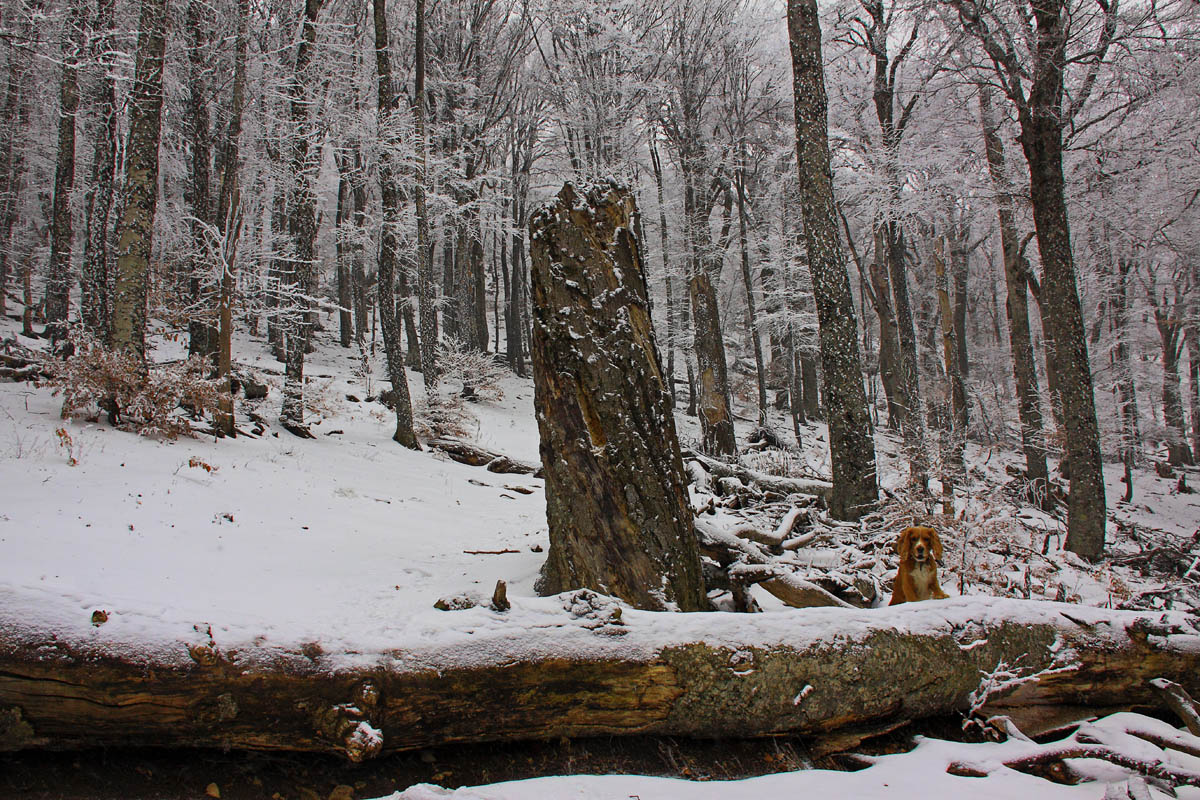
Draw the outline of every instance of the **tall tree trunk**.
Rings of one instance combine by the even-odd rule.
[[[530,223],[534,325],[532,352],[551,545],[537,588],[543,595],[584,587],[616,596],[641,609],[695,611],[708,608],[678,442],[652,330],[648,294],[632,220],[636,210],[631,192],[612,184],[596,186],[581,198],[568,183],[556,198],[532,216]]]
[[[98,126],[94,142],[91,177],[86,204],[86,230],[81,277],[81,317],[87,331],[99,341],[108,342],[110,338],[111,299],[110,286],[112,271],[109,242],[109,221],[113,205],[116,151],[119,136],[115,81],[110,53],[112,47],[114,0],[98,0],[94,36],[93,59],[99,73],[96,79],[96,95],[92,104],[96,113]]]
[[[191,151],[190,170],[187,193],[194,218],[191,222],[193,255],[188,259],[190,272],[186,277],[191,311],[188,322],[189,338],[189,354],[215,358],[219,349],[218,327],[209,310],[215,306],[212,290],[205,286],[204,273],[212,262],[206,255],[211,246],[208,231],[215,221],[211,195],[211,176],[212,136],[207,95],[207,34],[203,17],[206,12],[201,0],[188,0],[186,45],[189,69],[186,129]]]
[[[417,450],[422,449],[413,429],[413,412],[405,370],[404,357],[400,344],[401,337],[400,322],[397,316],[394,286],[394,277],[399,244],[397,234],[400,211],[400,194],[396,182],[390,137],[385,135],[378,169],[383,215],[383,222],[378,260],[377,277],[379,312],[396,420],[396,429],[392,438],[403,446]],[[380,128],[390,132],[392,118],[397,110],[397,98],[393,88],[386,14],[386,0],[373,0],[379,119]]]
[[[427,158],[428,145],[425,121],[426,103],[425,74],[425,0],[415,0],[414,20],[415,26],[414,51],[414,88],[412,106],[418,151],[417,170],[413,183],[413,191],[417,225],[418,291],[418,308],[420,320],[420,350],[423,382],[428,396],[436,390],[439,375],[436,354],[438,331],[435,290],[432,260],[432,242],[429,231],[429,220],[426,200]]]
[[[880,330],[879,357],[880,378],[884,391],[888,412],[888,427],[898,430],[909,403],[901,373],[899,331],[891,297],[891,284],[887,268],[887,249],[882,227],[877,226],[874,235],[874,256],[869,265],[869,277],[872,290],[871,297],[878,319]]]
[[[758,404],[758,424],[764,427],[767,423],[766,381],[761,340],[757,326],[757,315],[753,284],[753,279],[749,261],[745,201],[745,178],[744,171],[738,170],[737,194],[739,235],[742,275],[746,293],[747,311],[747,332],[751,339],[756,368]]]
[[[806,246],[818,313],[821,357],[824,375],[823,390],[828,417],[833,490],[829,510],[836,519],[855,520],[875,505],[878,492],[872,427],[866,403],[857,338],[857,324],[846,266],[839,244],[828,139],[827,105],[816,0],[788,0],[788,27],[793,70],[799,180]]]
[[[312,436],[304,424],[304,362],[312,326],[310,288],[316,270],[318,233],[316,183],[319,166],[319,149],[313,148],[311,143],[316,112],[310,70],[315,55],[318,19],[323,0],[305,0],[305,10],[288,93],[289,97],[291,164],[294,183],[287,220],[288,232],[294,247],[285,277],[288,293],[281,319],[284,348],[285,379],[280,420],[286,429],[302,437]]]
[[[1170,308],[1161,308],[1156,306],[1154,312],[1157,329],[1159,333],[1162,355],[1162,410],[1167,432],[1168,463],[1175,466],[1192,463],[1191,453],[1187,444],[1179,370],[1179,361],[1183,345],[1183,323],[1176,319]]]
[[[708,184],[703,173],[698,134],[695,138],[689,137],[681,148],[680,162],[684,178],[684,212],[689,222],[691,242],[688,287],[692,311],[694,349],[697,367],[697,390],[703,450],[711,455],[730,456],[737,454],[732,415],[732,405],[719,309],[714,282],[720,275],[723,251],[712,242],[709,224],[710,207],[704,200]]]
[[[215,426],[229,436],[236,435],[232,378],[232,358],[233,306],[236,292],[237,272],[236,257],[241,228],[240,197],[240,136],[242,131],[245,102],[246,73],[249,35],[250,0],[237,0],[238,24],[235,46],[233,83],[228,113],[229,119],[218,156],[219,188],[216,221],[222,243],[220,280],[218,294],[218,334],[217,369],[220,386]]]
[[[338,161],[339,176],[335,223],[336,235],[336,275],[339,312],[339,345],[344,348],[349,348],[353,338],[353,324],[352,317],[353,301],[351,287],[350,247],[346,241],[348,224],[352,215],[353,200],[347,173],[349,158],[344,153]]]
[[[942,432],[944,439],[948,440],[943,448],[944,460],[943,479],[943,514],[954,514],[953,487],[965,478],[964,452],[968,419],[965,388],[960,370],[956,340],[954,318],[949,293],[948,280],[944,252],[947,246],[946,237],[934,243],[932,257],[934,262],[936,291],[938,296],[943,344],[943,358],[945,371],[950,387],[950,396],[952,409],[950,430]]]
[[[163,97],[163,66],[166,38],[167,0],[142,0],[134,81],[130,99],[130,125],[125,154],[126,171],[124,184],[123,211],[117,227],[116,277],[113,299],[112,341],[114,349],[132,351],[144,366],[149,267],[152,249],[154,221],[158,195],[159,146]]]
[[[367,185],[361,143],[356,141],[353,154],[351,183],[352,215],[355,229],[351,251],[351,276],[354,307],[354,319],[355,341],[360,349],[365,345],[368,323],[368,316],[371,305],[368,279],[365,266],[365,254],[368,218],[367,211]]]
[[[1034,0],[1031,4],[1037,25],[1037,69],[1032,80],[1028,103],[1018,108],[1022,146],[1029,165],[1032,207],[1043,271],[1043,323],[1049,321],[1053,336],[1065,426],[1066,454],[1070,467],[1070,488],[1066,550],[1095,559],[1103,554],[1107,515],[1099,437],[1089,359],[1072,253],[1063,172],[1063,75],[1066,59],[1067,21],[1065,0]]]
[[[970,365],[968,352],[967,331],[968,299],[970,224],[964,220],[953,228],[953,236],[950,240],[949,261],[950,278],[953,285],[953,322],[955,342],[955,350],[959,374],[964,382],[969,375]]]
[[[506,324],[507,362],[516,375],[525,376],[525,351],[524,338],[525,330],[524,297],[525,293],[524,240],[522,233],[525,223],[525,214],[532,157],[533,136],[531,130],[533,126],[524,122],[520,127],[514,124],[511,141],[512,177],[513,195],[510,207],[512,216],[511,260],[511,278],[505,314]],[[501,246],[505,252],[510,248]]]
[[[26,104],[22,89],[25,84],[26,63],[19,51],[10,50],[8,54],[8,69],[3,105],[0,109],[0,133],[3,137],[0,141],[0,316],[7,314],[7,293],[12,247],[12,235],[17,216],[17,200],[20,193],[20,177],[23,170],[20,137],[25,121],[24,111]]]
[[[659,218],[660,243],[666,304],[667,335],[666,340],[667,361],[666,366],[666,379],[670,394],[670,402],[673,409],[676,403],[675,392],[675,353],[677,342],[677,317],[675,307],[674,289],[669,257],[669,239],[664,199],[662,167],[655,141],[656,133],[652,128],[650,135],[649,151],[655,179]]]
[[[1112,323],[1116,339],[1114,354],[1118,400],[1121,418],[1121,448],[1126,488],[1124,500],[1129,503],[1133,498],[1133,482],[1132,471],[1138,460],[1138,449],[1140,445],[1140,436],[1135,382],[1129,337],[1128,314],[1128,284],[1133,265],[1132,259],[1118,257],[1116,265],[1117,282],[1112,294]],[[1189,364],[1196,365],[1197,343],[1189,338]],[[1194,398],[1196,391],[1196,380],[1194,372],[1192,385]],[[1193,405],[1193,421],[1200,419]],[[1198,460],[1200,460],[1200,449],[1197,448]]]
[[[54,184],[53,208],[51,220],[51,245],[46,289],[45,314],[52,340],[65,338],[70,306],[70,293],[74,278],[72,259],[74,233],[71,200],[75,180],[76,116],[80,100],[78,78],[84,31],[83,9],[79,3],[71,3],[65,24],[59,92],[58,145]]]
[[[999,125],[992,109],[991,88],[980,84],[978,99],[981,123],[989,172],[995,193],[1006,287],[1006,314],[1009,325],[1009,338],[1027,477],[1033,494],[1042,508],[1049,510],[1053,502],[1048,491],[1048,472],[1038,383],[1033,348],[1028,308],[1027,281],[1016,229],[1011,188],[1006,170],[1003,144],[999,134]]]
[[[1193,463],[1200,463],[1200,329],[1195,325],[1187,325],[1185,337],[1188,349],[1189,401],[1189,409],[1192,423],[1191,430],[1191,443]]]

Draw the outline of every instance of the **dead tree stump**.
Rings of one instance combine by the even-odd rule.
[[[697,611],[708,608],[670,399],[653,336],[645,278],[634,230],[636,207],[631,192],[610,182],[583,189],[566,183],[559,195],[536,212],[530,220],[531,273],[533,305],[532,355],[541,457],[545,470],[550,549],[537,588],[544,595],[584,587],[618,597],[640,609]]]

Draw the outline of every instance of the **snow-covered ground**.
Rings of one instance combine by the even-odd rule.
[[[313,440],[300,440],[275,425],[282,379],[261,341],[239,340],[234,360],[260,372],[272,389],[256,410],[270,425],[262,438],[151,440],[82,419],[62,420],[50,388],[0,382],[0,618],[6,627],[129,653],[179,651],[178,643],[209,637],[231,649],[245,642],[294,650],[314,641],[326,653],[352,660],[402,648],[411,652],[460,649],[473,626],[488,625],[484,608],[452,615],[432,609],[435,599],[467,591],[488,595],[498,578],[507,581],[515,606],[533,617],[553,611],[554,600],[534,598],[533,583],[548,546],[541,480],[526,476],[500,475],[455,463],[436,451],[412,452],[392,442],[393,415],[367,396],[380,390],[383,357],[376,358],[369,386],[356,354],[325,342],[306,363]],[[548,798],[779,798],[813,794],[838,797],[1100,797],[1104,784],[1061,786],[1005,768],[985,780],[948,775],[945,766],[954,760],[980,764],[1001,758],[1020,742],[975,745],[924,739],[911,753],[887,756],[861,772],[802,771],[725,784],[630,776],[555,777],[449,792],[433,787],[414,787],[398,796],[412,800],[451,796],[462,800]],[[532,383],[509,376],[500,399],[469,404],[468,439],[528,463],[538,459]],[[1149,472],[1138,472],[1135,505],[1118,509],[1118,516],[1181,538],[1196,531],[1200,502]],[[980,497],[962,501],[949,529],[977,528],[995,540],[1036,551],[1043,544],[1046,519]],[[971,576],[961,582],[964,593],[986,595],[1021,583],[1002,552],[948,536],[944,587],[958,595],[957,568]],[[1097,573],[1066,558],[1034,577],[1035,596],[1053,597],[1062,585],[1070,597],[1095,606],[1113,602],[1114,577],[1124,595],[1145,588],[1131,573]],[[999,483],[1012,453],[974,451],[972,459],[981,476]],[[712,622],[679,615],[679,637],[702,636]],[[815,449],[797,457],[819,470],[819,427],[808,434]],[[574,635],[560,623],[530,647],[554,647],[553,635]],[[679,415],[681,438],[698,439],[695,421]],[[419,410],[425,403],[420,376],[409,381]],[[1110,503],[1120,496],[1119,471],[1109,473]],[[0,340],[17,335],[12,320],[0,320]],[[175,358],[178,345],[162,343],[156,356]],[[770,604],[762,601],[770,614],[805,614]],[[91,624],[97,609],[109,615],[102,627]],[[899,478],[885,471],[885,481],[897,486]]]

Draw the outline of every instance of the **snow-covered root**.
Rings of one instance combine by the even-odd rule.
[[[992,727],[1010,736],[1009,747],[1002,758],[976,762],[956,761],[948,765],[947,773],[968,777],[985,777],[1001,769],[1010,769],[1042,776],[1059,783],[1076,783],[1086,780],[1103,780],[1115,786],[1106,796],[1121,797],[1149,796],[1139,778],[1171,790],[1183,786],[1200,787],[1200,738],[1178,730],[1162,721],[1126,711],[1081,725],[1066,739],[1041,745],[1024,736],[1008,718],[988,720]],[[1113,768],[1124,773],[1115,782]]]

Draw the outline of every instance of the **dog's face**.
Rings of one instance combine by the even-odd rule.
[[[897,550],[902,561],[912,560],[917,563],[923,563],[929,560],[935,561],[941,558],[943,550],[939,535],[933,528],[925,526],[913,526],[905,529],[901,534],[897,544]]]

